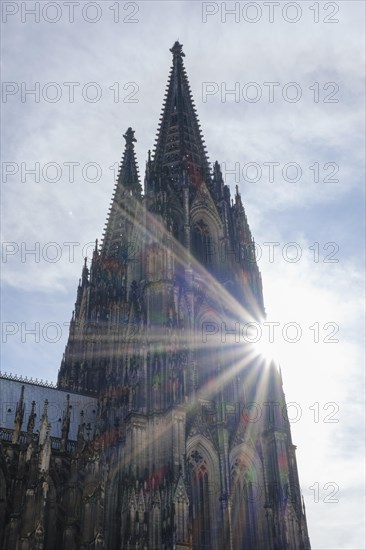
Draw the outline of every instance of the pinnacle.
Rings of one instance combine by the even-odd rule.
[[[135,131],[130,127],[129,127],[126,132],[123,136],[126,141],[126,146],[133,146],[133,142],[137,142],[136,138],[134,137]]]
[[[180,41],[176,41],[173,46],[170,50],[173,54],[173,58],[180,57],[185,57],[185,55],[182,49],[183,47],[183,45],[178,42]]]

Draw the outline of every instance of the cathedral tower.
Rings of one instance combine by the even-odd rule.
[[[11,504],[16,496],[6,464],[2,470],[9,497],[7,525],[2,536],[7,549],[46,548],[49,539],[55,549],[162,550],[304,550],[310,548],[296,465],[280,372],[274,363],[267,365],[250,342],[250,329],[265,319],[261,277],[255,259],[254,244],[238,187],[232,199],[217,162],[210,166],[184,65],[182,45],[176,42],[171,49],[173,58],[154,150],[148,153],[143,191],[136,161],[134,131],[129,127],[124,135],[125,148],[101,244],[97,242],[90,265],[85,259],[70,327],[69,338],[59,372],[57,391],[65,397],[58,446],[49,433],[46,404],[38,440],[22,431],[25,393],[22,388],[11,433],[12,441],[3,442],[5,460],[24,482],[18,493],[30,486],[24,464],[35,464],[32,476],[40,477],[53,489],[38,499],[37,520],[20,511],[15,522]],[[70,417],[70,400],[79,395],[90,400],[94,421],[85,420],[85,405],[76,420]],[[47,512],[47,497],[53,492],[55,498],[51,512]],[[74,422],[74,437],[69,435]]]

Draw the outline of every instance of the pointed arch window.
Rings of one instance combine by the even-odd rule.
[[[211,534],[212,530],[211,519],[211,497],[209,489],[209,472],[207,463],[199,452],[196,450],[190,454],[189,461],[191,469],[192,512],[193,542],[193,550],[211,550],[213,546]]]
[[[258,504],[258,485],[251,474],[252,468],[247,465],[243,468],[243,460],[237,459],[234,464],[232,470],[232,509],[233,513],[232,518],[233,548],[256,548],[258,545],[257,526]]]
[[[213,261],[213,243],[208,226],[202,219],[194,225],[192,239],[192,249],[193,253],[197,260],[198,260],[205,265],[212,265]]]

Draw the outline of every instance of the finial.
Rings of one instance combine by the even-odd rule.
[[[129,127],[126,132],[123,136],[126,141],[126,146],[131,145],[135,142],[137,141],[134,136],[135,131],[130,127]]]
[[[177,41],[176,41],[173,46],[170,50],[173,54],[173,57],[185,57],[185,55],[182,49],[183,47],[184,46]]]

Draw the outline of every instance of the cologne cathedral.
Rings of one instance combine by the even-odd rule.
[[[171,49],[173,58],[153,153],[149,150],[143,187],[136,162],[134,131],[129,127],[124,135],[125,147],[102,239],[82,268],[70,330],[56,385],[4,374],[0,377],[1,401],[0,434],[0,548],[11,550],[310,550],[306,521],[280,370],[261,356],[250,331],[265,319],[261,278],[253,250],[254,244],[238,187],[233,197],[217,162],[209,163],[183,60],[182,45],[176,42]]]

